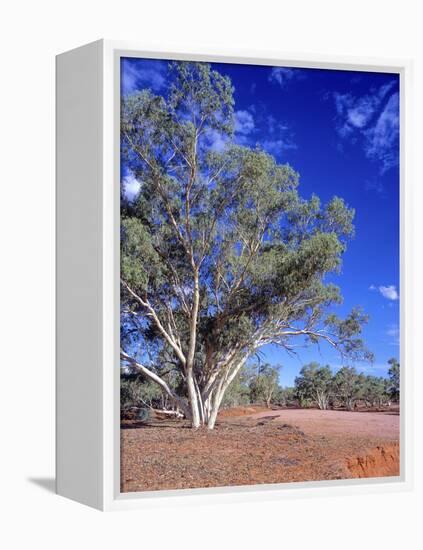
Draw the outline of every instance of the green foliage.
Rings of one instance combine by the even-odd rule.
[[[382,406],[388,398],[387,382],[386,378],[371,376],[370,375],[365,377],[362,390],[361,392],[361,396],[364,400],[368,406]]]
[[[388,373],[389,377],[389,383],[388,390],[391,397],[397,401],[399,401],[400,397],[400,364],[395,358],[391,358],[388,362],[390,366]]]
[[[233,407],[252,403],[249,383],[253,374],[248,367],[243,367],[232,382],[225,394],[222,403],[222,407]]]
[[[320,409],[324,410],[328,408],[330,399],[333,393],[333,381],[331,369],[328,365],[324,366],[320,366],[317,362],[312,362],[302,367],[300,374],[295,380],[295,394],[300,403],[311,402],[317,403]]]
[[[316,406],[314,405],[316,405],[314,400],[310,398],[301,396],[297,396],[297,398],[300,408],[311,408]]]
[[[368,315],[364,314],[360,308],[354,308],[348,316],[344,319],[339,319],[336,315],[332,314],[327,316],[325,323],[329,330],[336,334],[338,339],[338,345],[343,351],[345,355],[355,360],[362,359],[369,361],[374,361],[374,355],[365,348],[363,340],[358,336],[361,332],[361,327],[368,322]]]
[[[334,384],[335,392],[336,397],[340,400],[347,410],[353,410],[357,401],[363,397],[365,377],[363,374],[359,374],[354,367],[344,366],[335,375],[333,380]]]
[[[174,62],[169,66],[176,77],[171,87],[169,99],[169,107],[172,113],[175,113],[192,124],[193,128],[207,128],[227,134],[232,134],[233,128],[233,107],[234,103],[233,94],[234,90],[230,79],[211,69],[209,64],[199,62],[179,63]]]
[[[258,403],[265,403],[269,408],[271,404],[284,404],[292,398],[291,394],[281,389],[278,382],[279,378],[280,366],[274,366],[267,364],[255,364],[251,363],[242,368],[233,381],[225,394],[222,404],[224,407],[228,407]]]
[[[333,376],[329,366],[322,366],[314,361],[301,369],[300,374],[295,380],[295,395],[301,406],[310,406],[314,404],[324,410],[336,402],[349,410],[353,410],[359,401],[370,407],[380,407],[388,402],[391,394],[390,383],[386,378],[358,373],[354,367],[344,366]]]
[[[279,387],[275,395],[273,402],[277,405],[286,407],[295,406],[299,405],[297,400],[294,387]]]
[[[121,275],[128,284],[138,291],[144,292],[161,281],[161,264],[160,259],[157,253],[154,249],[148,232],[143,224],[139,219],[132,217],[123,219],[121,225],[121,237],[122,245],[121,252],[122,256],[121,269]]]
[[[120,396],[121,408],[126,409],[132,407],[137,407],[141,408],[147,406],[152,407],[154,402],[160,401],[162,393],[157,385],[148,381],[143,381],[141,377],[137,376],[127,376],[125,377],[121,377]]]
[[[279,373],[281,366],[277,365],[273,366],[267,363],[265,364],[260,364],[254,367],[256,374],[252,377],[249,385],[250,389],[250,397],[253,402],[264,402],[268,408],[275,398],[279,387],[278,383],[279,377]]]

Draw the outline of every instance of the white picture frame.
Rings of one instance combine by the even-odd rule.
[[[230,51],[191,51],[189,47],[179,51],[164,47],[150,52],[148,47],[128,42],[101,40],[57,56],[56,84],[57,88],[57,341],[57,448],[56,461],[57,493],[101,510],[114,510],[152,506],[209,503],[335,495],[408,490],[413,484],[413,443],[412,439],[413,373],[410,339],[412,280],[411,249],[411,207],[412,181],[409,142],[411,134],[411,63],[406,60],[369,59],[268,52]],[[381,478],[310,482],[202,489],[191,489],[120,494],[119,369],[119,139],[120,93],[119,70],[121,57],[131,57],[219,62],[399,73],[400,77],[400,108],[401,264],[401,401],[400,476],[396,478]]]

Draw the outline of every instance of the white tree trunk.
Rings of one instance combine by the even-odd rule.
[[[188,372],[186,379],[188,393],[188,397],[191,413],[191,424],[193,428],[199,428],[201,425],[201,421],[198,403],[197,393],[193,376],[192,372]]]
[[[219,387],[217,391],[216,391],[212,406],[207,422],[207,428],[210,430],[214,429],[220,407],[224,394],[224,390],[220,388]]]
[[[212,373],[201,391],[195,378],[192,367],[187,364],[185,370],[188,399],[178,396],[160,376],[136,361],[121,349],[121,355],[123,359],[134,366],[140,372],[159,385],[165,395],[164,404],[169,400],[177,412],[180,408],[184,413],[185,417],[191,421],[191,426],[196,429],[202,426],[207,426],[208,429],[214,429],[217,417],[225,392],[247,359],[247,355],[236,363],[232,361],[216,365],[216,369],[211,368]]]
[[[214,429],[218,413],[225,393],[227,389],[244,364],[248,357],[246,356],[233,366],[227,364],[227,368],[222,372],[222,376],[213,393],[213,397],[210,401],[211,406],[210,409],[207,422],[207,428],[211,430]]]
[[[328,409],[329,401],[329,396],[327,395],[323,392],[318,391],[316,394],[316,399],[319,409],[323,410],[327,410]]]

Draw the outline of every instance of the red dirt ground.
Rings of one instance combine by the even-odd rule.
[[[390,440],[399,438],[399,415],[395,413],[387,412],[376,413],[372,412],[353,412],[338,410],[294,409],[287,409],[277,411],[269,410],[252,415],[255,419],[264,416],[273,416],[277,422],[282,422],[295,425],[307,433],[312,434],[352,434],[358,436],[373,436]]]
[[[219,419],[226,418],[244,416],[250,416],[253,414],[263,412],[269,412],[269,409],[263,406],[252,405],[250,406],[243,406],[235,407],[227,409],[224,409],[219,412]]]
[[[188,488],[246,485],[265,483],[391,476],[399,476],[399,416],[394,412],[366,412],[322,411],[311,409],[268,410],[261,407],[243,407],[222,412],[215,430],[191,430],[186,422],[178,420],[154,421],[145,425],[135,422],[126,422],[121,431],[121,488],[123,492]]]

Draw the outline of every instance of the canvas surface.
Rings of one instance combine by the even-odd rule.
[[[121,492],[389,476],[399,476],[399,130],[399,75],[383,73],[231,64],[174,62],[134,58],[121,58]]]

